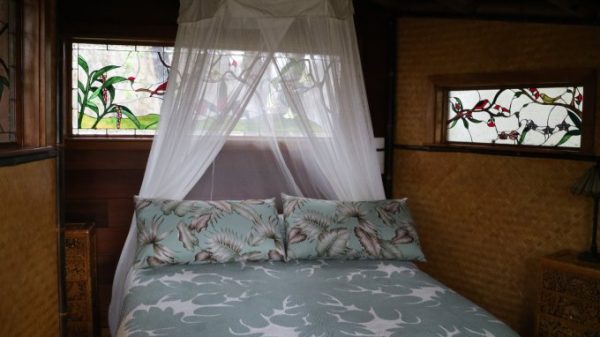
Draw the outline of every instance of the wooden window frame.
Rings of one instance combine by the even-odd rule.
[[[4,158],[24,152],[29,152],[33,149],[48,148],[56,144],[56,71],[55,67],[56,53],[55,41],[56,33],[54,24],[55,6],[55,1],[29,0],[17,1],[17,15],[16,78],[14,83],[16,92],[15,115],[17,128],[15,142],[0,144],[0,152]]]
[[[0,143],[0,149],[5,150],[16,150],[21,148],[23,135],[23,115],[21,103],[22,99],[20,99],[22,94],[20,75],[23,68],[22,63],[23,47],[24,43],[23,38],[23,21],[24,17],[23,12],[23,4],[18,1],[10,1],[9,6],[13,5],[17,8],[14,8],[15,17],[9,17],[9,20],[16,20],[14,33],[15,35],[14,50],[15,70],[15,78],[10,78],[10,71],[8,75],[10,83],[10,86],[4,95],[8,96],[9,102],[12,98],[12,94],[13,88],[16,93],[14,111],[13,110],[15,121],[15,140],[7,142]],[[8,34],[11,33],[9,28]]]
[[[594,151],[594,136],[596,125],[596,72],[592,69],[549,69],[549,70],[514,72],[463,74],[435,75],[429,77],[431,88],[431,103],[425,118],[426,135],[425,144],[430,146],[468,150],[493,152],[497,151],[530,154],[539,154],[592,155]],[[531,145],[489,144],[458,142],[448,142],[447,137],[446,117],[448,114],[448,91],[455,90],[502,89],[520,87],[528,88],[533,87],[568,86],[574,85],[583,86],[585,98],[583,104],[584,112],[580,148],[547,147]]]

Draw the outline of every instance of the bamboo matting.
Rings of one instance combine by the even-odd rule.
[[[474,154],[438,153],[395,150],[396,166],[394,181],[394,198],[407,196],[428,262],[421,265],[424,270],[500,318],[524,335],[532,328],[535,309],[539,257],[563,249],[583,250],[591,233],[591,198],[571,195],[569,189],[572,182],[590,163],[563,160],[504,157]]]
[[[0,168],[0,189],[2,196],[0,209],[0,336],[13,337],[59,336],[57,240],[56,190],[55,177],[56,163],[53,159]]]

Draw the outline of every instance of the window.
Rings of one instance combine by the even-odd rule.
[[[6,0],[0,0],[0,143],[15,143],[17,140],[16,99],[16,84],[15,80],[16,66],[16,26],[16,10],[14,1]]]
[[[472,146],[492,148],[515,149],[529,151],[565,151],[589,153],[593,144],[594,119],[593,90],[593,75],[584,71],[560,72],[552,79],[552,71],[545,75],[541,73],[462,75],[433,77],[436,101],[434,114],[436,119],[434,139],[435,143],[458,146]]]
[[[572,87],[520,88],[476,90],[453,90],[448,92],[448,110],[447,121],[448,127],[446,140],[450,142],[457,142],[491,144],[532,145],[536,146],[581,148],[581,141],[582,109],[584,96],[583,87],[579,86]]]
[[[160,118],[159,113],[166,87],[173,51],[172,47],[140,45],[114,45],[106,44],[72,43],[72,98],[71,129],[73,135],[153,135]]]
[[[331,136],[332,120],[331,113],[325,113],[321,110],[329,110],[331,91],[330,86],[334,78],[334,72],[338,71],[339,61],[336,57],[325,55],[289,53],[275,53],[273,62],[269,64],[261,78],[253,95],[242,116],[232,131],[231,136],[254,136],[258,137],[267,135],[272,132],[280,137],[303,137],[304,133],[302,127],[308,127],[314,136],[323,137]],[[255,57],[254,52],[232,51],[223,51],[223,56],[227,56],[235,74],[245,71],[244,66]],[[310,97],[309,101],[315,104],[304,106],[306,119],[302,121],[298,114],[293,111],[286,89],[301,97]]]
[[[88,43],[72,43],[72,74],[71,135],[103,135],[108,136],[153,135],[160,120],[159,114],[165,91],[174,51],[172,47],[137,45],[119,45]],[[231,137],[251,137],[262,136],[268,123],[261,113],[265,110],[276,134],[291,137],[302,136],[297,118],[289,106],[283,88],[284,76],[286,86],[305,95],[311,95],[328,107],[328,91],[322,87],[337,63],[331,56],[277,53],[275,59],[281,70],[281,75],[274,64],[269,65],[256,91],[232,132]],[[219,112],[229,92],[238,85],[238,77],[258,54],[252,51],[221,50],[209,80],[221,82],[213,101],[205,101],[201,108],[209,111],[203,114],[207,119]],[[322,136],[328,133],[325,129],[330,122],[321,120],[318,113],[307,111],[309,127],[318,135]]]

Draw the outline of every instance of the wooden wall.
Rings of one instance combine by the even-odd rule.
[[[111,295],[114,273],[129,227],[133,213],[133,196],[139,192],[149,151],[150,143],[146,141],[115,142],[89,141],[82,142],[66,140],[65,145],[65,161],[64,165],[65,187],[65,201],[64,206],[66,222],[77,222],[92,221],[96,224],[97,256],[97,290],[98,297],[95,302],[100,318],[100,326],[104,336],[108,333],[107,313]]]
[[[2,191],[2,201],[0,205],[0,297],[0,336],[23,337],[59,336],[59,313],[57,245],[58,240],[56,186],[56,163],[55,158],[12,166],[0,167],[0,191]]]
[[[532,335],[539,257],[560,249],[583,250],[587,245],[591,230],[591,198],[570,195],[569,186],[592,164],[588,162],[466,153],[451,153],[397,148],[395,152],[394,197],[407,196],[416,220],[428,261],[421,266],[432,275],[504,320],[524,336]],[[399,20],[397,42],[397,84],[396,145],[422,145],[425,139],[424,117],[427,112],[430,92],[428,76],[436,74],[471,73],[585,67],[600,68],[600,27],[430,19],[403,19]],[[596,129],[596,154],[600,149],[600,130]]]

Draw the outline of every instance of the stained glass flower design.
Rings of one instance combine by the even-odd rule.
[[[448,92],[447,141],[451,142],[489,144],[504,144],[552,147],[577,148],[581,147],[581,132],[583,113],[584,91],[581,85],[564,87],[542,87],[471,90],[452,90]]]
[[[128,45],[87,44],[75,43],[72,45],[73,55],[73,71],[72,126],[73,134],[84,135],[152,135],[158,125],[160,110],[168,82],[168,78],[173,51],[173,47]]]

